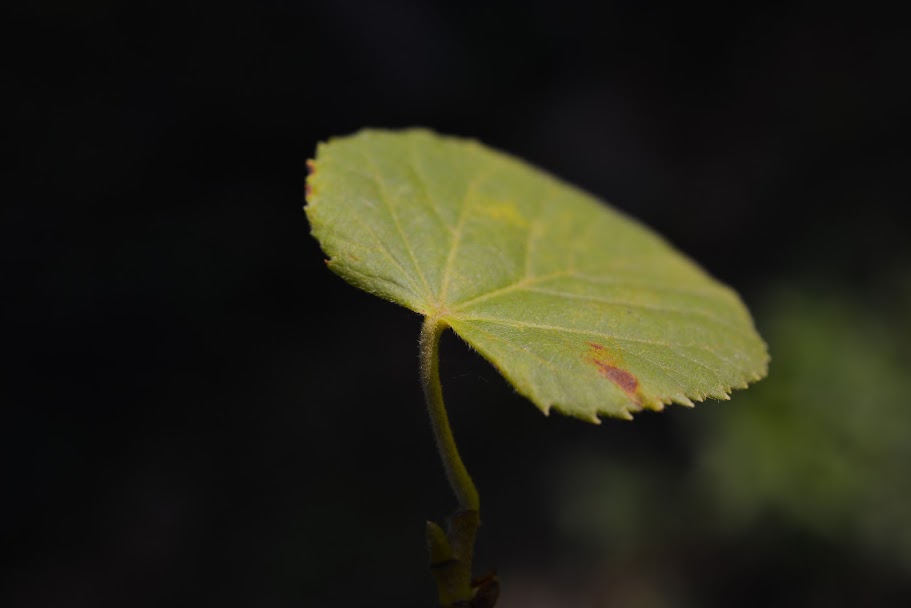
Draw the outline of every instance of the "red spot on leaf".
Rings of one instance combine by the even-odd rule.
[[[639,381],[632,373],[619,367],[616,362],[610,358],[602,345],[589,342],[588,345],[590,349],[588,360],[595,365],[602,376],[611,381],[629,395],[638,399]]]
[[[308,170],[308,176],[313,176],[316,172],[316,167],[314,162],[311,158],[306,161],[307,172]],[[313,192],[312,186],[309,184],[309,179],[305,181],[305,195],[308,199],[312,196]]]
[[[596,366],[598,367],[601,374],[613,382],[626,392],[631,395],[635,394],[638,388],[639,384],[637,379],[634,375],[627,371],[613,366],[601,361],[595,361]]]

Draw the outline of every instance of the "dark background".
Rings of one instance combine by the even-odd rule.
[[[293,2],[152,4],[40,0],[7,11],[5,85],[8,188],[0,213],[4,321],[0,437],[0,604],[11,607],[432,605],[433,595],[422,539],[424,520],[440,519],[454,507],[434,451],[415,372],[418,316],[353,289],[328,271],[302,211],[305,163],[318,141],[362,128],[420,126],[471,137],[535,163],[643,219],[755,305],[781,282],[860,297],[857,310],[896,300],[880,283],[907,276],[908,226],[899,213],[911,198],[909,38],[905,21],[865,6],[843,11],[806,5],[700,11],[687,4],[607,3],[596,11],[579,2]],[[499,566],[508,606],[723,606],[902,605],[911,595],[911,569],[778,515],[734,532],[717,530],[704,509],[679,507],[663,480],[684,478],[699,456],[692,440],[730,402],[593,426],[556,416],[546,419],[455,338],[444,339],[443,378],[458,438],[485,505],[477,569]],[[660,535],[595,546],[577,542],[559,525],[561,482],[580,466],[586,463],[653,463],[639,474],[657,480],[656,501],[642,506],[646,530],[668,525],[707,531],[699,538]],[[626,488],[622,471],[598,489],[620,497]]]

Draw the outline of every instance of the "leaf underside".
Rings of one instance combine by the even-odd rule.
[[[446,323],[501,372],[516,389],[548,414],[551,408],[595,423],[600,415],[628,418],[644,408],[659,410],[671,402],[689,405],[708,397],[727,399],[732,388],[742,388],[766,375],[769,354],[738,294],[717,281],[643,225],[588,194],[518,160],[474,141],[440,136],[426,130],[390,131],[367,130],[320,144],[307,181],[307,216],[332,270],[359,288]]]

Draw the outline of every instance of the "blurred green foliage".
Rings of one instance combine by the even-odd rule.
[[[709,485],[726,524],[747,525],[770,510],[798,525],[831,541],[855,544],[860,549],[900,563],[911,573],[911,402],[911,376],[906,355],[908,335],[906,308],[879,308],[875,302],[843,294],[790,287],[776,291],[762,310],[763,327],[774,354],[774,370],[769,380],[749,391],[711,418],[710,428],[702,438],[699,473],[702,482]]]

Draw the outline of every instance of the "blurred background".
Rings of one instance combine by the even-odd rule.
[[[421,126],[475,138],[537,164],[643,220],[744,296],[773,355],[769,378],[731,399],[593,426],[556,415],[546,419],[451,334],[443,342],[442,376],[457,438],[480,491],[484,510],[475,568],[500,570],[503,608],[806,606],[911,606],[911,356],[911,257],[904,208],[911,200],[910,39],[905,21],[865,6],[843,11],[800,3],[716,11],[643,2],[605,2],[596,12],[582,2],[237,2],[139,3],[37,0],[4,10],[6,185],[0,216],[4,361],[0,386],[0,605],[8,607],[233,606],[432,606],[435,597],[422,538],[425,519],[441,520],[454,506],[433,446],[415,369],[418,316],[350,287],[328,271],[302,211],[305,163],[318,141],[367,126]]]

